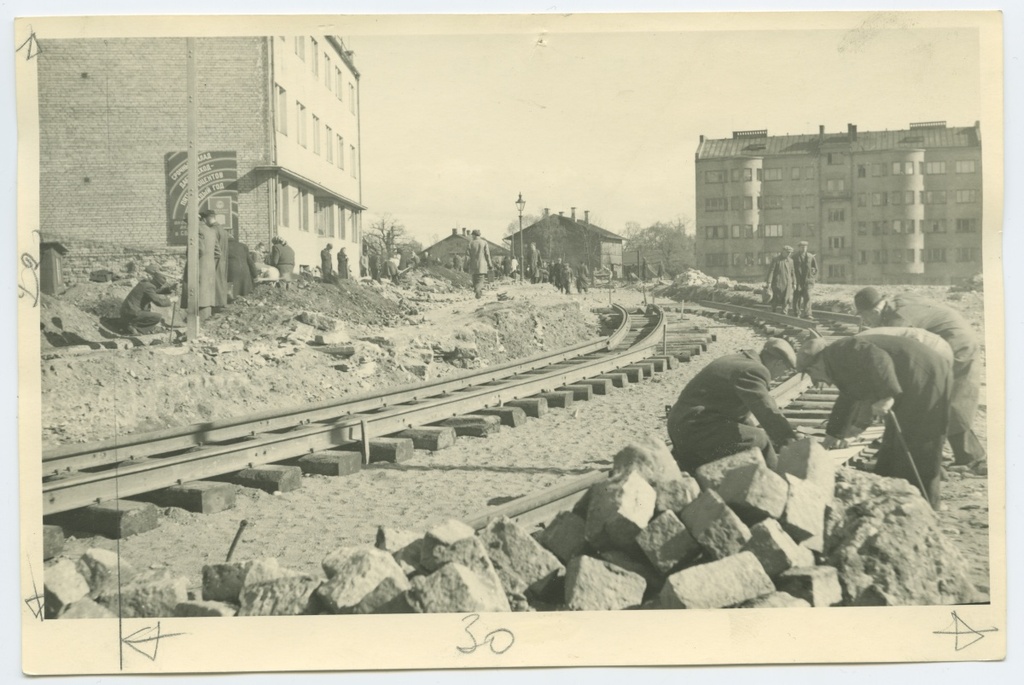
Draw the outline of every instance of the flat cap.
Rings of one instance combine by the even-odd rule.
[[[808,241],[800,241],[798,244],[798,246],[807,246],[809,245]]]
[[[204,219],[210,216],[216,216],[216,211],[209,209],[205,209],[200,211],[198,215],[200,219]]]
[[[791,344],[783,338],[771,337],[765,343],[762,348],[761,353],[773,354],[783,359],[788,363],[790,367],[796,368],[796,353]]]
[[[818,357],[829,344],[822,338],[811,338],[802,345],[796,357],[796,363],[795,365],[797,370],[803,372],[816,361]]]
[[[872,309],[883,299],[882,296],[876,288],[869,286],[857,292],[854,298],[854,303],[857,311],[862,312]]]

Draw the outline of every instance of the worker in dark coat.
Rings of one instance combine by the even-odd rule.
[[[811,309],[811,291],[817,277],[818,271],[816,256],[807,251],[808,241],[799,241],[797,251],[792,255],[793,267],[795,281],[793,299],[793,306],[797,315],[803,318],[812,318]]]
[[[217,269],[217,264],[226,257],[221,251],[220,234],[204,221],[200,221],[198,227],[197,252],[196,256],[197,266],[196,303],[199,320],[205,319],[211,316],[212,308],[216,306],[217,282],[218,278]],[[189,277],[187,260],[182,279],[185,285],[182,289],[180,305],[185,310],[189,303],[188,283]]]
[[[321,274],[322,280],[326,283],[333,282],[333,258],[331,252],[333,245],[329,242],[324,249],[320,252],[321,262]]]
[[[581,263],[576,270],[576,285],[578,293],[583,293],[588,291],[590,279],[590,274],[589,269],[586,263]]]
[[[793,251],[792,246],[786,245],[778,255],[773,259],[766,277],[766,285],[770,290],[772,311],[777,313],[781,307],[782,314],[789,314],[792,307],[794,290],[796,284],[793,263],[790,257]]]
[[[979,346],[978,339],[970,325],[959,312],[948,306],[925,298],[912,295],[900,295],[889,298],[884,297],[873,287],[861,289],[855,296],[855,304],[864,325],[869,327],[886,326],[893,327],[906,326],[922,328],[943,338],[953,351],[953,382],[950,419],[947,438],[953,452],[955,464],[969,466],[977,473],[987,472],[986,451],[971,427],[976,417],[979,398],[982,368],[976,359]]]
[[[936,510],[940,503],[941,457],[949,419],[949,406],[952,389],[952,374],[948,362],[926,345],[909,337],[867,334],[844,338],[830,344],[819,338],[812,339],[801,348],[797,364],[799,370],[808,374],[814,383],[830,383],[839,389],[839,397],[833,407],[826,429],[825,447],[830,448],[842,445],[858,402],[870,403],[873,415],[886,418],[886,427],[877,456],[875,474],[905,479],[922,490],[922,494]],[[897,423],[906,446],[905,451],[897,433]]]
[[[293,272],[295,264],[295,254],[294,249],[289,246],[285,240],[275,236],[273,246],[271,251],[270,264],[279,270],[280,274],[278,285],[286,289],[290,289],[290,283],[293,279]]]
[[[570,264],[567,262],[562,264],[560,290],[567,294],[571,295],[574,278],[573,270]]]
[[[473,237],[468,248],[468,262],[476,299],[482,298],[483,285],[487,274],[493,267],[492,261],[488,244],[481,237],[480,229],[475,229],[471,232]]]
[[[369,256],[368,261],[371,279],[379,283],[381,282],[381,262],[380,257],[377,252],[372,252]]]
[[[247,245],[230,236],[228,248],[228,277],[231,291],[234,297],[244,297],[252,292],[254,279],[259,276],[259,272],[252,258],[252,254]]]
[[[717,358],[704,367],[684,388],[668,415],[668,432],[673,445],[673,454],[681,469],[692,472],[704,464],[755,447],[761,450],[767,465],[774,469],[777,465],[776,450],[798,437],[770,394],[770,382],[792,370],[796,362],[796,354],[788,342],[779,338],[770,338],[759,353],[749,350]],[[753,425],[755,417],[761,426]]]
[[[219,222],[217,213],[211,209],[206,209],[199,212],[200,221],[206,225],[210,231],[214,233],[217,244],[214,259],[215,272],[213,309],[215,312],[227,305],[229,292],[228,285],[229,280],[228,275],[229,238],[230,232]]]
[[[346,248],[341,247],[337,255],[337,278],[346,280],[350,278],[348,257],[347,255]]]
[[[151,311],[152,304],[161,307],[171,306],[172,302],[166,295],[172,288],[163,274],[154,267],[148,267],[143,278],[130,292],[123,302],[120,308],[120,314],[122,323],[130,334],[151,333],[163,323],[163,317],[160,313]]]

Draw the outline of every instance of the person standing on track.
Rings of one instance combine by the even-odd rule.
[[[717,358],[704,367],[684,388],[668,414],[668,432],[673,444],[673,454],[681,469],[691,473],[704,464],[755,447],[761,450],[767,465],[774,469],[777,465],[776,450],[798,437],[770,393],[770,382],[791,371],[796,364],[796,354],[791,345],[781,338],[769,338],[758,353],[750,349]],[[753,425],[755,417],[761,426]]]
[[[793,299],[793,306],[797,315],[803,318],[812,319],[810,292],[818,274],[817,257],[807,251],[808,241],[799,241],[797,252],[792,255],[795,283]]]
[[[476,299],[480,299],[482,295],[483,285],[488,273],[493,267],[490,252],[487,242],[483,240],[479,229],[473,229],[471,241],[468,250],[468,263]]]
[[[987,457],[985,449],[975,434],[972,427],[977,414],[982,368],[976,359],[979,346],[977,338],[970,325],[959,312],[946,305],[921,297],[910,295],[900,295],[890,298],[883,297],[876,288],[868,287],[859,290],[854,299],[856,308],[864,325],[870,328],[881,326],[909,326],[923,329],[942,337],[953,351],[953,384],[950,421],[947,439],[952,449],[955,465],[968,466],[977,474],[987,473]]]
[[[766,279],[766,285],[770,290],[772,311],[777,313],[781,307],[783,314],[789,314],[792,307],[795,279],[793,262],[790,257],[793,251],[792,246],[786,245],[772,261]]]
[[[886,418],[886,427],[878,453],[875,473],[884,476],[902,478],[918,487],[935,510],[940,504],[941,456],[949,419],[952,374],[948,362],[925,344],[904,336],[866,334],[844,338],[830,344],[820,338],[811,339],[803,345],[797,358],[797,370],[808,374],[814,383],[827,383],[838,387],[839,395],[830,415],[823,444],[828,449],[841,446],[858,403],[870,403],[872,414]]]

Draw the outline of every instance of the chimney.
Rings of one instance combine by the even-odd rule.
[[[457,236],[459,232],[459,229],[457,228],[452,228],[452,235],[456,235]]]
[[[468,234],[468,229],[464,227],[462,229],[462,235],[465,236]]]
[[[851,142],[855,142],[857,139],[857,126],[851,123],[848,123],[848,134]]]
[[[571,218],[574,222],[576,218],[576,207],[571,207]]]
[[[560,217],[564,217],[564,211],[559,211],[558,213]]]
[[[704,135],[702,134],[700,134],[699,138],[699,142],[702,143],[704,142]]]
[[[825,133],[825,126],[823,125],[819,125],[819,141],[824,141]]]
[[[548,210],[550,209],[545,207],[543,210],[543,218],[548,218],[550,211]]]
[[[584,223],[588,225],[589,225],[589,210],[584,210]]]

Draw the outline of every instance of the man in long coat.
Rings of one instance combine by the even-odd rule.
[[[246,244],[236,240],[233,236],[229,236],[228,257],[228,277],[234,297],[244,297],[252,292],[254,279],[258,277],[259,272],[252,257],[252,253]]]
[[[793,251],[792,246],[786,245],[778,255],[772,260],[766,279],[766,284],[772,295],[771,301],[772,311],[777,313],[781,307],[783,314],[789,314],[792,306],[794,289],[796,284],[793,263],[790,257]]]
[[[870,403],[874,415],[886,417],[886,429],[878,452],[875,472],[879,475],[905,479],[922,490],[922,494],[936,510],[940,503],[941,457],[949,419],[949,402],[952,390],[952,374],[948,362],[926,345],[908,337],[869,334],[844,338],[830,344],[819,338],[810,340],[801,348],[796,368],[808,374],[815,383],[828,383],[837,387],[840,393],[827,424],[824,445],[829,448],[839,445],[845,436],[858,403]],[[890,412],[898,422],[909,456],[904,450]]]
[[[970,325],[961,314],[948,306],[925,298],[912,295],[900,295],[889,298],[883,297],[875,288],[867,287],[855,294],[855,304],[863,322],[867,327],[888,326],[910,326],[924,329],[944,339],[953,351],[953,382],[950,419],[947,438],[953,452],[955,464],[970,466],[977,472],[987,471],[986,451],[974,432],[972,426],[977,414],[982,368],[976,360],[979,344],[977,337]]]
[[[214,233],[218,246],[214,257],[215,279],[213,308],[215,312],[228,304],[228,275],[229,231],[217,221],[217,213],[211,209],[206,209],[199,213],[200,220]]]
[[[289,289],[293,276],[293,272],[295,264],[295,254],[294,249],[289,246],[286,241],[276,236],[276,242],[272,248],[271,255],[271,265],[278,269],[280,273],[279,281],[279,285],[283,284],[284,289]]]
[[[673,454],[681,469],[692,472],[702,465],[753,447],[760,449],[768,466],[775,468],[777,464],[776,449],[797,438],[796,434],[770,394],[770,381],[791,371],[796,361],[796,354],[788,342],[779,338],[770,338],[759,352],[747,350],[717,358],[705,366],[684,388],[668,415],[668,432],[673,444]],[[757,419],[761,426],[754,425],[752,418]]]
[[[210,316],[212,309],[216,304],[217,276],[217,265],[222,259],[221,245],[218,232],[204,222],[200,221],[198,228],[197,253],[197,306],[199,319],[204,319]],[[188,306],[188,271],[187,261],[183,276],[183,285],[181,297],[181,307],[185,310]]]
[[[493,268],[488,243],[481,238],[480,229],[475,229],[471,232],[473,237],[468,248],[468,265],[476,298],[480,299],[482,295],[483,285],[488,272]]]
[[[320,252],[321,260],[321,271],[322,279],[325,283],[329,283],[333,281],[333,259],[331,252],[333,245],[329,242],[324,249]]]
[[[811,304],[810,295],[812,287],[816,280],[818,269],[816,256],[807,251],[808,241],[799,241],[798,250],[792,256],[795,283],[793,299],[793,305],[797,315],[806,318],[811,318]]]
[[[348,258],[346,248],[341,247],[337,255],[337,278],[346,280],[350,278]]]

